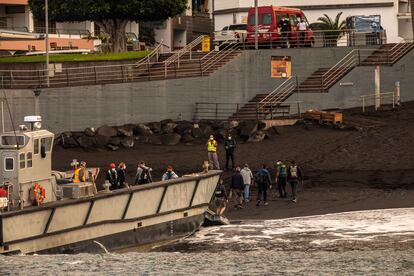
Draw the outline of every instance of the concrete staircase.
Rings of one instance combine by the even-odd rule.
[[[298,84],[295,78],[288,79],[270,93],[266,94],[258,94],[245,104],[232,115],[230,116],[230,120],[264,119],[270,117],[277,116],[281,113],[285,113],[289,109],[289,105],[283,103],[295,92],[306,93],[319,93],[328,92],[330,88],[334,85],[357,66],[371,66],[380,65],[391,66],[394,64],[406,54],[414,48],[414,42],[404,42],[396,44],[386,44],[376,50],[356,49],[350,52],[336,64],[330,68],[319,68],[303,81]]]

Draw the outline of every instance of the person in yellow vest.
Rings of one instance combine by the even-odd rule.
[[[210,135],[210,139],[207,142],[208,157],[210,165],[213,169],[215,169],[220,170],[220,166],[219,164],[217,152],[217,141],[215,140],[213,135]]]
[[[86,166],[86,162],[81,160],[80,167],[75,169],[73,178],[73,182],[75,183],[86,182],[87,175]]]

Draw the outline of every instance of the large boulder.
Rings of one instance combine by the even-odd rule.
[[[149,136],[149,140],[148,143],[155,145],[160,145],[164,144],[162,142],[161,135],[151,135],[153,136]]]
[[[133,137],[125,137],[121,138],[121,145],[125,148],[133,148],[134,146],[134,141]]]
[[[125,126],[118,127],[118,135],[122,137],[133,137],[134,133],[134,126],[130,125],[123,125]]]
[[[266,138],[271,139],[273,138],[277,135],[279,135],[279,133],[276,127],[270,127],[270,128],[266,130]]]
[[[202,128],[201,128],[203,132],[203,134],[206,138],[207,137],[211,135],[214,134],[213,128],[211,126],[207,125],[205,126]]]
[[[160,122],[162,127],[166,125],[166,124],[173,123],[175,122],[171,119],[165,119]]]
[[[172,133],[170,134],[163,134],[161,137],[161,141],[163,145],[177,145],[180,141],[182,136],[176,133]]]
[[[257,124],[257,130],[262,130],[266,129],[267,126],[265,122],[261,121],[258,121]]]
[[[79,145],[76,139],[73,137],[71,132],[65,132],[60,135],[61,139],[60,137],[62,147],[67,148],[71,148],[78,147]]]
[[[181,135],[187,134],[191,134],[192,130],[194,127],[192,123],[185,121],[181,121],[183,122],[178,123],[174,130],[177,133]]]
[[[247,140],[249,139],[252,134],[256,131],[257,131],[257,123],[258,122],[249,120],[250,121],[244,121],[240,123],[237,129],[238,129],[238,133],[241,138]]]
[[[204,136],[204,135],[203,131],[199,128],[193,128],[192,131],[191,135],[195,138],[198,139],[196,138],[200,138]]]
[[[86,149],[95,147],[96,143],[95,138],[93,137],[88,136],[84,135],[86,136],[82,136],[76,139],[80,147]]]
[[[162,133],[165,134],[170,134],[174,133],[174,129],[176,128],[177,124],[172,122],[173,123],[167,123],[162,126]]]
[[[181,137],[181,142],[185,143],[189,143],[194,141],[194,137],[191,135],[187,133],[185,134]]]
[[[108,137],[100,135],[97,135],[93,138],[95,138],[96,146],[100,147],[104,147],[108,144],[110,137]]]
[[[221,129],[219,129],[215,131],[214,136],[216,140],[223,141],[226,139],[228,132],[223,128]]]
[[[91,137],[95,136],[95,129],[93,128],[87,128],[84,130],[84,134],[87,136]]]
[[[255,143],[263,141],[266,135],[266,132],[262,130],[261,130],[254,132],[250,137],[247,142],[253,142]]]
[[[152,123],[148,123],[147,125],[151,130],[152,132],[156,134],[160,134],[162,130],[162,126],[160,122],[150,122]]]
[[[107,147],[107,148],[113,151],[115,151],[119,149],[119,146],[116,146],[109,144],[105,146]]]
[[[121,138],[119,137],[112,137],[108,140],[108,144],[110,145],[117,146],[119,147],[121,144]]]
[[[133,130],[133,134],[136,136],[148,136],[153,134],[153,133],[149,127],[143,124],[139,124],[135,126]]]
[[[106,137],[112,137],[117,136],[118,131],[115,128],[114,128],[106,125],[99,127],[96,132],[97,135],[105,136]]]
[[[235,120],[229,122],[229,128],[233,129],[238,127],[239,126],[239,122],[237,121],[233,121]]]

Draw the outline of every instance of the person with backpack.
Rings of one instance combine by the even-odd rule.
[[[151,168],[147,166],[146,165],[144,161],[141,161],[138,165],[134,183],[140,185],[150,183],[152,182],[152,178],[151,174],[152,168]]]
[[[263,164],[262,168],[258,171],[255,177],[255,182],[257,183],[258,191],[258,196],[256,206],[259,207],[263,196],[263,199],[264,205],[268,205],[267,198],[267,189],[272,187],[271,184],[271,179],[269,171],[267,169],[265,164]]]
[[[174,172],[173,167],[169,165],[167,168],[167,170],[163,175],[161,180],[164,181],[178,178],[179,176]]]
[[[301,170],[296,164],[294,160],[292,160],[290,165],[288,169],[288,176],[287,178],[289,183],[290,183],[292,191],[292,201],[296,203],[297,201],[297,190],[299,183],[303,178],[303,175]]]
[[[287,166],[280,160],[277,161],[277,162],[275,182],[277,183],[279,192],[279,197],[282,198],[286,198],[287,194],[286,190],[287,178]]]

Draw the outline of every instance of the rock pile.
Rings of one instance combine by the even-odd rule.
[[[78,147],[86,149],[91,148],[106,148],[112,150],[117,150],[122,147],[125,148],[132,148],[137,143],[160,145],[176,145],[180,143],[188,144],[197,143],[204,143],[212,133],[218,141],[223,141],[230,131],[238,142],[260,142],[266,138],[273,138],[278,133],[275,127],[267,128],[265,123],[258,121],[243,121],[239,122],[235,121],[215,121],[203,120],[197,123],[186,121],[174,121],[169,119],[159,122],[153,122],[145,124],[129,124],[116,127],[104,125],[96,129],[88,128],[81,132],[64,132],[58,135],[55,140],[55,144],[59,145],[65,148],[71,148]]]

